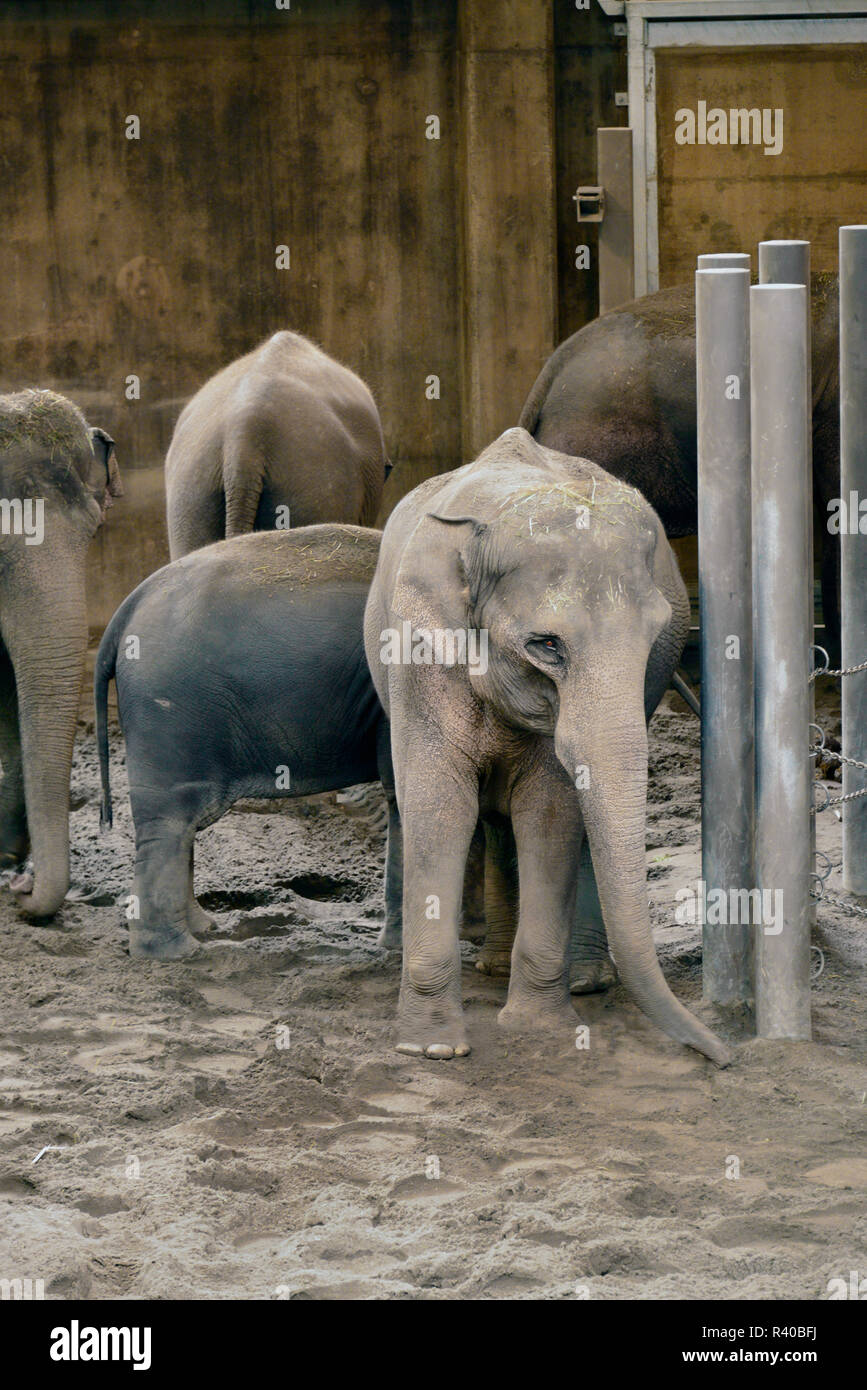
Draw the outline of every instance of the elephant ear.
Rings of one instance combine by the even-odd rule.
[[[451,629],[466,626],[485,588],[487,524],[470,517],[456,518],[427,514],[420,519],[404,550],[397,573],[391,600],[391,610],[396,617],[411,622],[414,628]]]
[[[95,464],[96,477],[94,481],[94,487],[103,515],[112,504],[112,498],[124,495],[124,491],[115,452],[115,442],[107,432],[98,427],[91,427],[89,433]]]

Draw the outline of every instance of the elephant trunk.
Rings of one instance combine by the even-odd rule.
[[[13,887],[19,906],[30,917],[47,917],[57,912],[69,887],[69,785],[74,737],[80,702],[87,643],[87,626],[83,575],[66,573],[63,585],[47,582],[28,583],[26,601],[6,602],[0,614],[0,628],[12,662],[16,680],[26,811],[33,863],[33,882]]]
[[[622,979],[631,996],[649,1018],[668,1035],[706,1055],[721,1067],[732,1060],[727,1047],[674,997],[660,969],[653,942],[646,883],[647,732],[642,702],[636,697],[633,708],[625,715],[621,696],[616,720],[600,700],[592,700],[592,720],[564,718],[562,706],[555,742],[558,757],[576,782],[609,943]],[[576,769],[586,769],[584,776],[576,776]]]

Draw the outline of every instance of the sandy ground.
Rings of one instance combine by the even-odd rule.
[[[476,945],[464,942],[464,998],[474,1052],[464,1061],[421,1063],[391,1050],[400,964],[377,949],[383,834],[376,817],[350,817],[328,797],[263,813],[233,812],[199,838],[196,888],[219,928],[195,960],[165,965],[129,961],[120,904],[131,887],[132,841],[119,736],[113,740],[116,829],[100,838],[93,729],[81,727],[74,772],[73,898],[47,927],[21,921],[5,889],[0,897],[2,996],[0,1026],[0,1277],[42,1279],[48,1298],[826,1298],[829,1279],[867,1271],[867,993],[867,921],[822,905],[817,936],[825,964],[814,985],[814,1043],[740,1042],[735,1065],[725,1073],[659,1034],[618,990],[578,1001],[576,1019],[590,1026],[590,1049],[577,1051],[572,1037],[514,1039],[496,1026],[505,986],[475,972]],[[731,1040],[748,1037],[744,1021],[701,1004],[698,930],[674,923],[675,891],[699,878],[698,727],[679,702],[653,720],[648,860],[657,942],[664,969],[677,994]],[[840,825],[830,813],[820,817],[820,844],[840,863]]]

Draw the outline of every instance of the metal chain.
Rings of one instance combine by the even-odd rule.
[[[867,908],[862,907],[829,891],[825,887],[826,881],[835,868],[842,867],[834,864],[825,852],[817,849],[815,853],[815,858],[824,860],[827,867],[822,874],[815,872],[811,876],[817,883],[818,891],[810,890],[810,897],[818,902],[825,901],[839,907],[852,914],[867,917]]]
[[[867,772],[867,763],[854,759],[825,747],[825,732],[819,725],[812,723],[809,727],[815,729],[819,736],[819,742],[810,748],[809,754],[811,758],[821,753],[825,758],[833,760],[839,763],[850,765]],[[867,795],[867,787],[832,799],[828,794],[827,789],[823,787],[826,799],[823,805],[811,807],[810,815],[814,816],[828,809]]]
[[[854,915],[858,915],[867,918],[867,909],[840,897],[840,896],[823,889],[822,893],[817,893],[811,892],[810,896],[818,902],[825,901],[838,907]]]
[[[838,677],[842,677],[864,671],[867,671],[867,660],[857,665],[847,668],[832,669],[826,668],[818,668],[812,672],[809,679],[811,683],[819,676]]]
[[[826,748],[822,745],[818,745],[811,750],[811,755],[815,752],[822,752],[824,756],[838,762],[848,764],[863,770],[867,771],[867,763],[859,761],[837,752]]]
[[[829,655],[825,649],[817,645],[811,645],[810,650],[822,653],[825,659],[825,665],[814,669],[809,678],[809,683],[813,683],[818,676],[841,677],[867,670],[867,661],[848,668],[828,669]]]

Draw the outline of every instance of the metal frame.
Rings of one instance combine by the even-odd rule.
[[[627,24],[629,123],[633,131],[633,157],[635,292],[637,296],[657,290],[659,277],[657,142],[656,119],[656,48],[818,44],[867,44],[867,0],[599,0],[608,16],[625,15]]]

